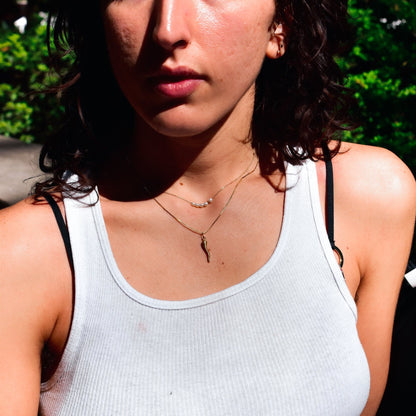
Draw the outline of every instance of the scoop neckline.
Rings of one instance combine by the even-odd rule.
[[[290,207],[293,196],[293,192],[288,192],[295,182],[294,178],[298,173],[293,165],[287,165],[286,170],[286,186],[284,198],[282,223],[279,236],[272,254],[265,263],[261,266],[253,273],[240,282],[219,291],[200,297],[181,300],[170,300],[155,298],[144,294],[134,288],[127,280],[120,271],[112,250],[99,198],[97,202],[93,207],[93,214],[103,255],[109,270],[114,281],[125,294],[134,301],[146,306],[157,309],[166,310],[176,310],[196,308],[208,305],[225,299],[235,295],[247,289],[265,277],[270,268],[272,268],[279,258],[288,238],[292,210]],[[97,196],[99,194],[96,188]]]

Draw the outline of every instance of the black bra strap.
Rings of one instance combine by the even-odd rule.
[[[336,252],[339,257],[339,264],[342,269],[344,258],[341,250],[336,246],[334,238],[334,191],[333,170],[331,157],[329,149],[327,143],[323,141],[322,146],[326,169],[326,218],[327,232],[328,236],[332,249]]]
[[[326,169],[326,215],[327,233],[332,249],[338,254],[340,267],[342,267],[344,262],[342,251],[336,246],[334,238],[334,195],[333,172],[331,156],[326,142],[322,142],[322,146]],[[51,207],[55,216],[58,225],[63,239],[69,261],[72,268],[73,268],[73,259],[69,233],[61,212],[54,198],[49,194],[45,194],[44,197]]]
[[[73,259],[71,246],[70,241],[69,233],[65,222],[60,209],[58,205],[54,199],[50,194],[43,194],[46,200],[51,207],[55,216],[59,229],[63,239],[68,258],[68,259],[73,270]]]

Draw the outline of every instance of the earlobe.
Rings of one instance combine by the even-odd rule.
[[[284,25],[274,22],[270,29],[270,38],[267,47],[266,52],[266,56],[271,59],[276,59],[281,57],[285,52],[285,38],[286,38],[283,26]]]

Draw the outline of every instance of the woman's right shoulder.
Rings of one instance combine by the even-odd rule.
[[[36,201],[30,197],[12,206],[0,210],[0,262],[1,266],[0,279],[3,294],[8,295],[8,299],[19,299],[20,304],[24,307],[24,302],[40,312],[49,309],[47,319],[57,319],[51,316],[59,314],[61,302],[71,287],[71,272],[62,238],[51,208],[44,200]]]
[[[55,260],[53,260],[60,252],[60,234],[51,208],[47,202],[43,199],[36,201],[31,197],[28,198],[4,209],[0,210],[0,254],[2,262],[11,263],[17,269],[30,266],[33,271],[43,268]]]
[[[0,346],[0,415],[35,414],[39,400],[39,385],[42,349],[53,339],[56,329],[66,316],[70,316],[71,300],[71,273],[63,244],[51,208],[44,202],[36,203],[31,197],[10,207],[0,210],[0,332],[2,336]]]

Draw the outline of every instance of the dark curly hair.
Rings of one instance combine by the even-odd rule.
[[[285,160],[296,165],[308,158],[319,159],[322,142],[336,139],[339,132],[352,127],[348,114],[352,97],[343,86],[343,76],[333,57],[342,54],[351,39],[351,29],[347,21],[347,0],[276,0],[276,22],[283,24],[288,36],[285,42],[286,53],[280,59],[272,60],[266,58],[256,82],[255,106],[252,122],[252,145],[258,155],[262,172],[267,174],[279,169],[283,172]],[[49,191],[61,191],[69,187],[63,178],[65,170],[78,174],[82,188],[86,191],[95,186],[97,174],[114,147],[120,148],[126,142],[133,125],[134,112],[119,88],[111,69],[105,42],[105,37],[99,11],[103,0],[60,0],[56,19],[49,27],[55,47],[61,54],[74,53],[75,60],[70,72],[65,75],[64,82],[58,87],[65,100],[67,121],[61,129],[44,144],[40,158],[40,167],[45,173],[52,174],[52,178],[37,185],[35,191],[36,198]],[[333,155],[339,151],[339,142],[333,151]]]

